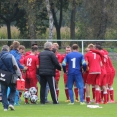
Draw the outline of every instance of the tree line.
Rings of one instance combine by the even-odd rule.
[[[117,35],[116,30],[117,30],[116,26],[117,22],[116,18],[117,16],[117,10],[116,5],[117,7],[117,1],[115,0],[0,0],[0,26],[6,25],[7,27],[8,39],[11,39],[11,25],[13,25],[17,27],[20,31],[20,36],[21,38],[34,39],[41,38],[41,35],[45,33],[48,28],[49,28],[49,37],[47,38],[52,39],[53,37],[53,29],[55,26],[56,32],[56,39],[60,40],[61,38],[61,27],[67,27],[70,29],[69,38],[72,39],[101,39],[105,39],[107,34],[108,30],[116,35]],[[59,45],[61,45],[60,41],[59,43],[58,41]],[[8,44],[10,45],[10,41]]]

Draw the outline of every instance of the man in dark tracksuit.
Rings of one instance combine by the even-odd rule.
[[[55,88],[55,81],[54,77],[55,75],[55,71],[56,69],[61,70],[61,67],[54,53],[51,51],[52,47],[52,43],[50,42],[46,42],[44,45],[44,49],[41,53],[40,51],[39,58],[39,63],[40,63],[39,67],[40,83],[41,87],[40,88],[40,102],[41,104],[45,104],[45,93],[46,83],[48,82],[50,90],[51,95],[53,102],[53,104],[58,104],[58,101]]]

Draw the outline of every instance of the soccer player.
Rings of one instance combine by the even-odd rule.
[[[25,53],[25,46],[24,45],[20,45],[19,48],[19,53],[21,54],[20,63],[20,64],[24,66]],[[22,77],[25,81],[26,75],[26,70],[22,70],[20,68],[22,75]],[[19,91],[19,98],[21,98],[22,92]]]
[[[107,62],[106,63],[106,58],[104,57],[105,55],[105,53],[102,48],[101,45],[97,44],[95,46],[96,50],[91,50],[91,51],[96,53],[100,55],[102,63],[101,71],[100,78],[100,86],[102,90],[101,91],[101,98],[102,102],[104,97],[104,104],[108,103],[107,102],[107,90],[106,86],[107,82],[107,76],[106,78],[107,74],[106,76],[106,70],[105,65]]]
[[[69,94],[67,84],[67,74],[65,72],[63,78],[64,76],[64,80],[65,89],[66,99],[68,99],[64,102],[70,102],[69,98]],[[70,46],[66,46],[65,52],[66,53],[62,55],[62,61],[63,61],[67,54],[71,52],[71,47]],[[75,101],[78,102],[78,88],[76,87],[76,83],[74,83],[74,89],[75,97]],[[68,72],[68,65],[66,65],[66,72]]]
[[[36,43],[34,43],[30,46],[33,47],[37,47],[38,49],[38,44]],[[28,50],[25,54],[25,56],[32,54],[31,53],[31,49],[29,52]],[[37,52],[36,54],[38,57],[39,53],[39,52]]]
[[[116,72],[111,60],[109,56],[108,57],[108,61],[112,71],[111,74],[108,84],[109,89],[110,99],[109,101],[110,103],[114,103],[114,90],[112,85],[113,85],[115,74]]]
[[[72,47],[72,52],[68,54],[67,54],[62,63],[63,68],[64,72],[64,73],[68,74],[68,78],[67,84],[69,92],[70,100],[72,102],[68,103],[72,105],[74,104],[74,97],[72,87],[73,89],[74,80],[78,89],[79,87],[80,102],[81,106],[82,105],[86,104],[84,102],[83,96],[84,92],[83,88],[84,86],[81,70],[81,66],[83,66],[83,68],[86,68],[86,63],[82,54],[78,52],[78,46],[77,44],[73,44]],[[66,66],[68,63],[68,73],[66,71]]]
[[[86,82],[89,70],[89,67],[87,65],[86,71],[82,70],[82,74],[84,82],[84,101],[86,97]],[[89,48],[86,48],[85,51],[84,57],[85,59],[85,55],[88,51],[89,53]]]
[[[94,53],[91,51],[90,51],[86,53],[85,58],[86,62],[89,67],[89,73],[87,77],[86,84],[86,101],[89,105],[90,101],[90,85],[96,86],[95,87],[95,92],[96,102],[98,105],[99,101],[100,91],[99,84],[99,80],[101,72],[101,68],[102,64],[100,56],[98,54]],[[89,44],[88,47],[90,49],[94,49],[94,45],[93,44]]]
[[[105,56],[107,60],[106,68],[107,72],[107,93],[108,93],[107,97],[107,101],[111,103],[115,102],[114,101],[114,91],[112,86],[113,84],[115,74],[115,70],[113,65],[108,55],[108,52],[105,50],[104,50],[106,54],[106,56]],[[110,101],[109,98],[109,94],[110,96]]]
[[[106,64],[105,65],[107,76],[106,75],[107,79],[107,102],[109,102],[109,94],[110,92],[108,84],[109,84],[109,81],[111,77],[112,70],[109,64],[109,59],[108,52],[107,51],[103,49],[103,50],[105,53],[105,55],[104,55],[106,59]]]
[[[63,77],[64,77],[65,92],[66,98],[67,100],[64,102],[69,102],[70,101],[69,96],[69,94],[67,84],[67,74],[65,72]],[[65,50],[66,50],[65,54],[62,55],[62,60],[64,60],[64,58],[65,58],[67,54],[71,52],[71,47],[69,46],[67,46]],[[68,65],[66,65],[66,72],[68,72]]]
[[[56,85],[56,90],[57,98],[59,95],[59,88],[58,84],[59,86],[60,75],[60,71],[56,69],[55,77]],[[52,48],[55,48],[56,50],[55,54],[57,58],[59,63],[61,64],[62,62],[62,57],[60,53],[58,51],[59,47],[58,43],[53,43]]]
[[[31,88],[32,87],[37,87],[37,81],[36,72],[38,67],[39,69],[39,64],[38,57],[36,55],[38,51],[38,48],[36,47],[32,47],[31,50],[32,50],[30,55],[26,56],[24,62],[26,67],[27,65],[28,68],[26,72],[26,77],[25,81],[26,85],[25,85],[27,89]],[[28,99],[25,99],[25,103],[28,104]]]

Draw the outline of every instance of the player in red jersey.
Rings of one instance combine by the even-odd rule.
[[[108,58],[109,66],[110,66],[112,71],[111,70],[111,75],[109,80],[108,83],[109,90],[110,98],[109,102],[112,103],[114,102],[114,90],[112,85],[113,85],[115,74],[116,72],[111,60],[109,56]]]
[[[24,66],[25,53],[25,46],[21,45],[20,45],[19,49],[19,53],[21,53],[20,63]],[[21,70],[23,79],[25,80],[26,74],[25,76],[25,71],[23,70]]]
[[[102,102],[104,97],[104,104],[108,103],[107,102],[107,87],[106,89],[107,82],[107,78],[105,65],[107,64],[107,61],[105,57],[104,58],[105,54],[105,53],[102,48],[100,44],[97,43],[95,46],[96,50],[91,50],[91,51],[96,53],[100,55],[102,62],[101,72],[100,79],[101,95],[101,99],[100,102],[102,99]]]
[[[25,53],[25,46],[24,45],[20,45],[19,48],[19,53],[21,54],[20,63],[20,64],[24,66]],[[22,70],[20,68],[22,75],[22,77],[25,81],[26,75],[26,70]],[[19,98],[21,98],[22,92],[19,92]]]
[[[67,84],[67,75],[68,74],[64,73],[64,81],[65,89],[66,99],[68,99],[64,102],[70,102],[68,89]],[[71,52],[71,48],[72,47],[68,46],[66,48],[65,54],[62,55],[62,61],[63,61],[67,54]],[[68,65],[66,65],[66,71],[68,71]]]
[[[30,46],[33,47],[37,47],[38,49],[38,44],[36,43],[34,43]],[[31,53],[31,51],[27,51],[25,54],[25,56],[32,54]],[[39,52],[37,52],[36,54],[38,57],[39,53]]]
[[[37,89],[37,81],[36,72],[38,67],[39,69],[39,64],[38,57],[36,55],[37,51],[38,53],[38,49],[39,48],[35,47],[30,48],[32,49],[31,54],[25,57],[24,64],[25,62],[25,66],[29,67],[28,68],[26,72],[26,77],[25,81],[26,85],[25,85],[27,89],[32,87],[36,87]],[[25,103],[27,104],[28,103],[28,99],[25,99]]]
[[[109,84],[109,81],[111,78],[112,69],[109,64],[109,59],[108,52],[107,51],[103,49],[103,50],[105,53],[106,62],[107,62],[105,66],[107,74],[107,102],[109,102],[109,96],[110,92],[108,84]]]
[[[55,48],[56,50],[55,54],[60,64],[62,63],[62,57],[60,53],[58,51],[59,47],[58,43],[53,43],[52,47],[53,46],[52,48]],[[60,71],[58,70],[57,69],[55,74],[56,86],[56,90],[57,98],[59,95],[59,86],[58,85],[60,77]]]
[[[107,60],[107,64],[106,65],[107,75],[108,73],[107,78],[107,90],[108,94],[107,98],[108,102],[113,103],[114,101],[114,92],[113,87],[112,87],[115,74],[115,71],[114,66],[113,66],[111,61],[108,55],[108,52],[105,50],[104,50],[106,54],[105,58],[106,56]],[[109,94],[110,96],[110,101],[109,98]]]
[[[82,74],[84,82],[84,101],[86,97],[86,83],[87,77],[89,73],[88,74],[89,69],[88,65],[87,68],[85,72],[82,70]],[[86,48],[85,50],[84,59],[86,54],[88,51],[89,53],[89,48]]]
[[[89,103],[90,103],[90,85],[95,85],[95,91],[96,103],[99,103],[99,91],[100,93],[99,84],[100,83],[99,80],[101,72],[101,68],[102,64],[100,56],[98,54],[94,53],[91,51],[90,51],[86,53],[85,58],[86,61],[88,66],[89,66],[89,73],[87,77],[86,84],[86,94],[87,98],[86,96],[86,102]],[[93,44],[89,44],[88,47],[90,49],[94,49],[94,45]]]

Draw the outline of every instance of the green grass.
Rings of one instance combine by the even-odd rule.
[[[4,112],[3,109],[2,104],[0,104],[0,117],[117,117],[117,105],[116,103],[112,104],[107,104],[105,105],[101,104],[99,105],[103,108],[99,108],[93,109],[89,108],[88,109],[86,105],[84,106],[79,105],[79,103],[75,103],[74,105],[67,105],[67,103],[65,103],[65,99],[64,88],[63,78],[61,77],[59,85],[60,89],[59,102],[61,104],[55,105],[51,104],[53,103],[46,104],[43,106],[39,104],[39,100],[36,105],[29,104],[31,105],[26,105],[25,106],[23,97],[22,96],[22,101],[20,105],[21,106],[15,106],[15,111],[10,111]],[[115,77],[115,81],[113,87],[114,85],[115,93],[115,101],[117,101],[117,77]],[[116,68],[117,68],[117,62],[113,62]],[[49,99],[51,102],[51,98],[49,93]]]

